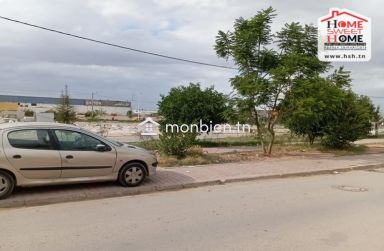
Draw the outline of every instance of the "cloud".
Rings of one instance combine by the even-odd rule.
[[[57,0],[53,1],[33,0],[0,0],[0,15],[22,20],[44,26],[135,48],[173,56],[223,65],[233,65],[216,57],[213,47],[217,30],[231,30],[235,19],[241,16],[248,18],[254,15],[258,10],[272,6],[277,9],[277,17],[273,26],[274,31],[280,29],[285,22],[299,21],[305,23],[316,23],[318,17],[327,13],[330,7],[349,8],[373,18],[373,45],[372,60],[367,63],[349,63],[344,66],[353,71],[354,89],[360,93],[373,95],[384,89],[383,76],[384,51],[382,46],[384,37],[380,24],[384,22],[379,6],[379,0],[366,2],[356,1],[352,2],[338,1],[327,2],[295,0],[291,1],[217,0],[144,0],[140,1],[106,0]],[[32,95],[57,96],[65,84],[68,84],[72,95],[76,97],[89,97],[91,92],[97,92],[100,98],[110,98],[128,100],[135,96],[140,98],[144,107],[150,109],[155,108],[160,94],[166,94],[171,87],[192,82],[201,82],[203,86],[213,85],[220,91],[228,93],[232,90],[227,80],[235,75],[236,71],[205,66],[192,65],[96,44],[0,20],[0,32],[2,36],[0,43],[0,92],[24,95]],[[377,104],[382,101],[376,98]]]

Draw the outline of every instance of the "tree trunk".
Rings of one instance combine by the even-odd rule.
[[[271,155],[272,151],[272,148],[274,143],[275,137],[275,133],[273,128],[272,126],[270,133],[271,137],[268,148],[268,155]]]
[[[267,150],[265,144],[263,135],[257,112],[257,110],[258,109],[254,108],[255,116],[255,123],[257,130],[257,134],[260,140],[260,141],[263,151],[264,154],[267,154]]]
[[[313,145],[315,138],[316,137],[312,135],[308,135],[308,137],[310,145]]]
[[[276,119],[274,115],[273,115],[268,122],[268,128],[267,128],[270,135],[270,141],[268,147],[268,155],[271,155],[274,142],[275,138],[274,126]]]
[[[260,123],[258,122],[256,123],[258,138],[259,136],[260,141],[263,151],[264,154],[267,154],[267,151],[266,146],[264,140],[263,134],[260,127]]]

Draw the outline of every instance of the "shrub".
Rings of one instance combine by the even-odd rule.
[[[323,139],[322,143],[326,146],[332,148],[344,148],[349,146],[354,141],[367,136],[371,128],[371,124],[370,120],[372,116],[373,106],[370,100],[364,96],[359,96],[350,91],[344,93],[338,101],[334,103],[335,108],[333,111],[333,115],[328,119],[325,137]]]
[[[188,149],[195,143],[195,139],[196,135],[192,133],[163,133],[160,137],[159,148],[161,152],[167,155],[176,156],[177,158],[181,158],[185,157]]]
[[[29,110],[25,110],[25,116],[28,117],[33,117],[35,113],[34,112],[34,111],[27,109]]]

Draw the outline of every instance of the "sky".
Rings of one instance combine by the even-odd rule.
[[[232,62],[217,57],[213,48],[218,30],[232,30],[234,20],[239,17],[250,18],[260,10],[271,6],[277,10],[277,15],[272,26],[274,32],[278,31],[285,23],[296,22],[316,24],[319,17],[326,15],[331,7],[346,8],[372,18],[372,59],[368,62],[359,62],[335,64],[335,66],[344,65],[347,70],[351,70],[353,80],[352,87],[355,92],[370,96],[375,104],[384,106],[384,16],[382,12],[384,2],[377,0],[355,1],[329,1],[295,0],[289,1],[219,0],[50,0],[0,0],[0,16],[3,16],[71,33],[125,46],[181,58],[228,66],[233,66]],[[229,80],[237,74],[236,70],[217,68],[174,61],[111,47],[60,35],[3,20],[0,20],[0,94],[58,97],[66,84],[72,98],[90,98],[93,92],[96,99],[107,99],[132,101],[134,109],[155,110],[160,96],[168,93],[170,88],[192,82],[200,82],[203,87],[214,86],[219,92],[228,93],[232,91]]]

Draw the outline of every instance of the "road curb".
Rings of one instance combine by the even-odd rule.
[[[40,206],[44,205],[79,201],[118,197],[130,196],[142,194],[146,194],[165,191],[172,191],[216,185],[222,185],[230,183],[263,180],[279,179],[284,178],[301,177],[330,174],[341,173],[359,170],[369,170],[384,167],[384,163],[377,163],[379,164],[363,165],[358,165],[349,167],[305,172],[296,172],[281,174],[277,174],[261,176],[260,175],[223,179],[219,179],[186,183],[173,184],[162,186],[146,186],[131,188],[124,190],[110,192],[90,193],[81,193],[66,195],[67,196],[42,198],[33,200],[5,200],[1,201],[0,208],[16,208],[23,207]]]
[[[361,165],[353,166],[351,167],[322,170],[307,172],[297,172],[282,174],[277,174],[271,175],[246,177],[234,178],[228,179],[224,181],[223,180],[224,184],[228,183],[237,182],[241,182],[259,180],[277,179],[281,178],[300,177],[314,176],[317,175],[334,174],[347,172],[361,170],[367,170],[384,167],[384,163],[379,163],[381,164]]]

